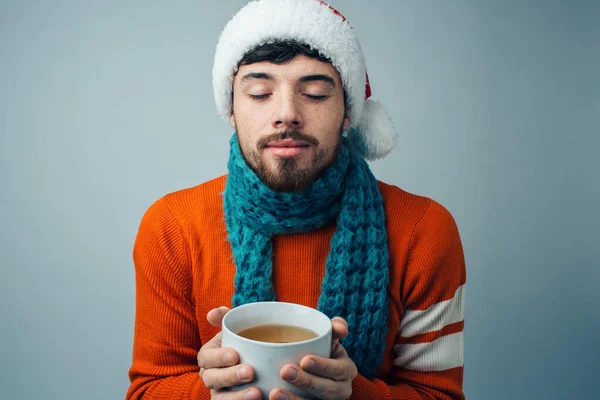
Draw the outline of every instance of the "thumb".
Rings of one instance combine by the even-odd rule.
[[[207,314],[207,320],[211,325],[220,327],[222,324],[222,320],[226,313],[230,311],[230,309],[224,306],[223,306],[210,310]]]
[[[334,341],[346,337],[348,334],[348,330],[349,330],[347,321],[346,320],[340,317],[334,317],[332,320],[332,338]]]

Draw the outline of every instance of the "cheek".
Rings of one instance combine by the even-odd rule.
[[[249,117],[245,114],[235,114],[236,124],[236,130],[240,144],[244,153],[248,154],[248,151],[256,151],[256,144],[260,137],[262,131],[260,127],[259,127],[255,118]]]
[[[344,118],[343,109],[341,112],[337,107],[328,107],[321,113],[319,113],[318,124],[321,128],[319,129],[323,142],[329,145],[335,145],[339,142]]]
[[[235,101],[233,109],[235,114],[235,118],[238,130],[243,130],[246,135],[255,136],[260,134],[260,132],[269,121],[264,117],[268,114],[261,108],[257,105],[243,100],[240,100],[236,102]]]
[[[256,141],[258,137],[260,137],[262,130],[260,123],[255,118],[243,118],[241,122],[237,126],[238,132],[245,140],[250,141]]]

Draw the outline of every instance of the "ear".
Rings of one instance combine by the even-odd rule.
[[[350,125],[350,121],[349,117],[345,117],[343,123],[342,131],[347,131]]]
[[[235,117],[233,113],[232,112],[229,118],[230,123],[235,130],[236,128],[236,124]]]

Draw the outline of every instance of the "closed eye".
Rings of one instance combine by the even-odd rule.
[[[269,92],[268,94],[257,95],[249,94],[249,97],[253,99],[254,100],[263,100],[270,96]]]
[[[306,94],[305,96],[312,100],[318,101],[322,101],[326,99],[329,96],[322,95],[318,96],[316,95],[312,95]]]

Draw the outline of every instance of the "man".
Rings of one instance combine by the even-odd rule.
[[[137,301],[133,362],[127,399],[261,399],[259,389],[227,390],[253,380],[252,366],[239,364],[235,350],[220,347],[220,321],[229,308],[249,302],[271,300],[293,302],[320,309],[331,318],[336,339],[329,359],[308,355],[297,365],[285,365],[280,377],[320,399],[462,399],[465,264],[460,239],[453,217],[438,203],[375,180],[365,160],[384,157],[396,143],[393,127],[381,105],[371,100],[365,61],[356,36],[343,16],[319,0],[261,0],[247,4],[225,27],[216,50],[213,79],[217,108],[236,130],[230,141],[229,175],[165,196],[149,208],[142,221],[134,249]],[[262,394],[270,399],[299,399],[294,394],[278,389]]]

